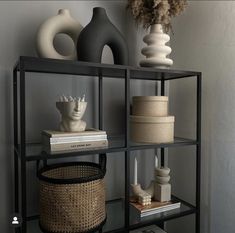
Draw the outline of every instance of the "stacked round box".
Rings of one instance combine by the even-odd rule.
[[[174,116],[168,116],[168,96],[133,96],[133,104],[131,120],[131,140],[135,142],[152,143],[166,143],[174,141],[174,123],[175,119]]]

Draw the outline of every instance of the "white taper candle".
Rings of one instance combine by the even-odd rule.
[[[156,154],[155,157],[155,169],[158,168],[158,158]]]
[[[138,184],[137,179],[137,159],[135,156],[134,163],[134,185],[137,185]]]

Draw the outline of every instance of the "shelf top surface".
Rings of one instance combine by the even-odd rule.
[[[132,206],[130,209],[130,229],[136,229],[140,227],[151,225],[156,223],[178,218],[184,216],[195,213],[196,212],[196,208],[192,205],[189,203],[175,197],[172,199],[175,199],[181,202],[180,207],[172,210],[166,211],[160,213],[154,214],[144,217],[140,217],[136,210]]]
[[[165,80],[176,79],[180,78],[193,77],[201,74],[200,72],[190,71],[177,70],[167,69],[161,69],[142,67],[135,67],[123,65],[117,65],[100,63],[96,63],[77,61],[64,60],[44,58],[21,56],[16,64],[16,69],[18,70],[22,69],[26,72],[53,73],[60,74],[81,75],[82,76],[100,76],[104,77],[125,78],[127,71],[129,71],[131,79],[154,80]]]
[[[130,224],[129,228],[132,230],[141,227],[154,224],[162,221],[166,221],[171,219],[175,219],[184,216],[195,213],[196,211],[195,207],[188,203],[183,201],[181,204],[180,208],[175,209],[156,214],[155,214],[145,217],[140,218],[140,217],[132,207],[130,209]],[[121,229],[124,229],[124,225],[125,207],[124,199],[119,199],[115,200],[109,201],[106,204],[107,216],[107,220],[105,225],[104,226],[103,232],[109,232],[116,231],[121,232]],[[38,225],[38,221],[30,221],[30,223],[29,227],[34,227],[34,229],[37,229]],[[36,227],[35,225],[36,222]]]
[[[168,148],[186,146],[190,146],[195,145],[197,144],[196,140],[175,137],[174,142],[170,143],[158,144],[136,143],[131,142],[130,146],[129,147],[125,147],[125,141],[124,139],[120,140],[121,139],[109,139],[109,144],[108,148],[88,150],[69,152],[63,152],[51,154],[48,154],[44,152],[42,152],[42,144],[40,143],[27,143],[26,146],[26,156],[25,156],[27,161],[32,161],[46,159],[51,159],[66,158],[80,156],[90,155],[97,154],[123,152],[128,151],[143,150],[159,148]],[[18,151],[16,147],[17,154],[20,150]]]

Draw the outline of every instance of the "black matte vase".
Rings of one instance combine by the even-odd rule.
[[[111,22],[107,16],[106,12],[104,8],[97,7],[93,9],[93,16],[89,24],[82,30],[78,39],[77,46],[77,50],[78,60],[90,62],[101,63],[102,54],[104,46],[106,45],[110,47],[112,51],[114,59],[114,64],[128,65],[128,51],[127,46],[125,40],[119,31]]]

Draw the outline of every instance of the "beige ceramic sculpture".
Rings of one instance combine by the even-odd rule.
[[[155,175],[154,192],[154,199],[161,202],[170,201],[171,199],[171,184],[167,183],[170,181],[170,175],[169,177],[170,169],[166,167],[162,167],[160,168],[155,168]]]
[[[139,204],[144,205],[151,205],[151,201],[152,197],[155,201],[165,202],[166,201],[170,201],[171,199],[171,185],[168,183],[170,179],[169,172],[170,174],[170,169],[167,167],[159,167],[158,164],[158,158],[156,154],[155,159],[155,169],[154,180],[152,180],[148,188],[144,190],[138,182],[137,179],[137,160],[135,157],[134,164],[134,183],[131,185],[133,194],[134,196],[137,200]]]
[[[150,205],[151,203],[151,195],[149,195],[146,191],[141,188],[140,184],[134,185],[136,184],[132,184],[132,190],[134,195],[137,199],[138,203],[145,206],[146,205]]]
[[[39,56],[39,57],[46,58],[62,59],[69,60],[77,60],[77,53],[76,48],[78,37],[80,33],[83,28],[80,23],[75,20],[72,18],[68,9],[60,9],[57,15],[48,19],[40,26],[38,31],[37,34],[36,42],[37,52]],[[64,56],[58,53],[54,47],[53,43],[55,36],[60,33],[63,33],[67,35],[72,39],[74,44],[74,48],[72,53],[66,56]]]
[[[167,45],[165,44],[170,41],[170,36],[167,34],[163,32],[163,29],[161,24],[153,24],[150,29],[150,33],[143,38],[143,41],[148,45],[142,49],[141,52],[146,58],[140,61],[140,66],[148,67],[163,68],[168,68],[168,67],[173,65],[173,60],[172,60],[166,56],[171,53],[171,48]]]
[[[139,185],[137,179],[137,175],[138,171],[137,173],[138,167],[137,159],[135,156],[134,163],[134,183],[131,185],[133,194],[134,196],[137,200],[139,204],[143,205],[147,205],[151,204],[151,195],[144,190],[142,189],[140,183]]]
[[[87,106],[87,102],[85,102],[85,97],[84,95],[82,99],[80,98],[72,98],[71,96],[67,98],[66,96],[61,96],[60,101],[56,102],[56,106],[60,113],[61,113],[61,117],[60,130],[66,132],[73,132],[84,131],[86,127],[86,122],[81,120],[85,112]]]

